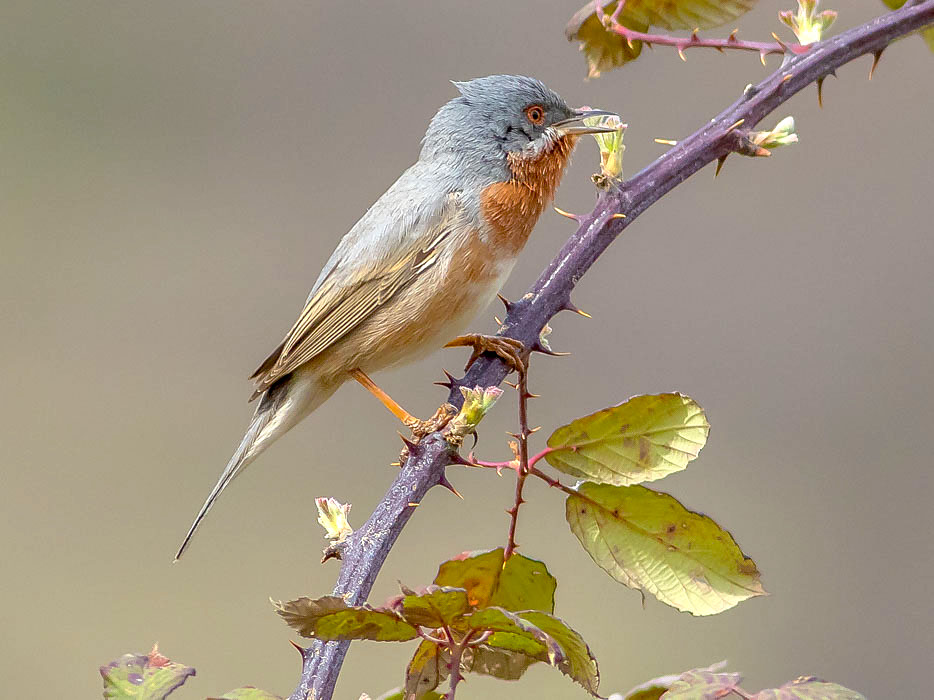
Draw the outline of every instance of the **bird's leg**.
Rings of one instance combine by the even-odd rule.
[[[520,374],[524,373],[528,367],[529,349],[522,342],[508,337],[477,334],[468,334],[459,336],[447,343],[444,347],[453,347],[464,346],[474,348],[465,367],[465,372],[485,352],[492,352],[502,359],[509,367]]]
[[[416,444],[423,437],[444,428],[456,414],[456,410],[452,405],[444,403],[429,420],[421,420],[406,411],[371,379],[365,372],[358,368],[348,372],[351,376],[374,396],[407,427],[411,430]]]

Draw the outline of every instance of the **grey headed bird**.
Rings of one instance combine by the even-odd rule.
[[[440,108],[429,124],[419,157],[343,237],[316,280],[298,318],[279,345],[252,375],[258,404],[248,430],[192,524],[175,558],[180,558],[203,519],[225,488],[266,448],[324,402],[350,377],[362,383],[410,427],[418,422],[381,391],[368,377],[368,373],[420,358],[462,331],[502,287],[546,204],[551,201],[580,135],[613,130],[584,124],[584,118],[612,113],[568,106],[564,100],[538,80],[523,76],[495,75],[453,84],[460,94]],[[463,336],[481,344],[486,336]],[[492,340],[481,348],[499,350]]]

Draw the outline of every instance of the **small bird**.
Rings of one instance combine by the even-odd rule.
[[[369,379],[368,373],[420,358],[463,330],[500,290],[546,204],[551,201],[580,134],[612,131],[605,127],[584,125],[584,118],[613,114],[588,108],[574,109],[539,80],[523,76],[495,75],[453,84],[461,94],[440,108],[429,124],[419,157],[344,236],[319,275],[298,318],[281,343],[251,376],[259,402],[245,435],[195,519],[175,557],[180,558],[198,527],[223,490],[266,448],[324,402],[350,377],[359,381],[411,428],[419,423]],[[461,343],[510,354],[486,336],[463,336]]]

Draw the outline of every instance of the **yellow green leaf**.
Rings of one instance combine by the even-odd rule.
[[[585,482],[566,501],[566,516],[572,531],[596,563],[614,578],[625,585],[651,593],[662,602],[695,615],[710,615],[724,611],[751,597],[765,594],[755,562],[744,555],[730,534],[705,515],[689,511],[670,495],[638,486],[623,487]]]
[[[275,603],[277,613],[302,636],[328,641],[363,639],[378,641],[405,641],[417,637],[417,629],[391,610],[375,609],[365,606],[350,607],[340,596],[326,596],[318,599],[303,597],[292,601]]]
[[[685,468],[696,457],[708,438],[709,428],[703,409],[692,399],[677,393],[637,396],[620,405],[602,410],[557,429],[549,438],[548,445],[553,450],[544,457],[555,468],[570,475],[600,483],[627,485],[656,480]]]
[[[155,645],[149,655],[127,654],[108,664],[100,667],[100,671],[103,681],[103,697],[107,700],[161,700],[185,683],[187,679],[195,674],[195,669],[170,660],[159,653]]]
[[[245,686],[228,692],[218,698],[210,698],[207,700],[282,700],[281,697],[256,688],[252,686]]]
[[[699,700],[720,698],[728,695],[738,686],[742,679],[741,674],[737,673],[717,673],[710,670],[701,668],[688,671],[680,675],[669,687],[668,691],[660,697],[664,700]]]
[[[752,696],[753,700],[866,700],[861,694],[837,684],[828,682],[812,677],[801,677],[776,689],[764,690]]]
[[[416,700],[423,698],[437,687],[449,674],[448,665],[449,661],[448,652],[429,640],[422,640],[406,670],[405,683],[404,687],[406,700]]]
[[[712,28],[731,22],[750,10],[758,0],[627,0],[619,17],[619,22],[630,29],[645,33],[650,27],[655,26],[670,30],[678,29],[687,30]],[[579,41],[588,61],[591,77],[596,77],[603,71],[618,67],[639,56],[642,42],[634,41],[631,48],[623,37],[606,30],[596,15],[593,2],[588,2],[571,19],[566,28],[566,35],[569,41]],[[605,14],[612,15],[617,5],[616,0],[602,1]]]
[[[429,586],[424,593],[418,593],[404,596],[400,602],[395,606],[395,610],[411,625],[436,628],[452,624],[454,620],[468,612],[471,608],[468,601],[466,589],[460,588]]]
[[[542,610],[549,613],[554,611],[554,592],[557,584],[543,563],[514,553],[505,563],[503,547],[488,551],[467,552],[442,564],[434,581],[436,585],[466,589],[470,605],[479,608],[495,606],[511,610]]]
[[[518,653],[481,647],[473,647],[465,651],[463,665],[465,670],[474,673],[492,676],[504,680],[519,680],[530,665],[536,662],[536,659]]]
[[[597,663],[588,646],[581,636],[561,620],[551,615],[537,611],[519,612],[519,617],[531,623],[554,639],[560,647],[565,658],[556,665],[560,670],[581,685],[593,695],[598,696],[599,674]]]

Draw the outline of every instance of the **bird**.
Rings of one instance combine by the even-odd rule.
[[[588,108],[573,108],[539,80],[521,75],[492,75],[453,84],[459,94],[438,109],[427,128],[418,159],[379,198],[340,241],[317,278],[298,317],[282,341],[251,376],[258,402],[247,431],[195,518],[176,555],[178,562],[207,513],[227,486],[271,444],[327,400],[348,378],[356,379],[411,428],[419,424],[368,377],[371,372],[421,358],[467,327],[500,291],[543,210],[552,199],[580,135],[613,130],[585,119],[616,114]],[[508,356],[511,350],[486,335],[459,336],[460,342]]]

